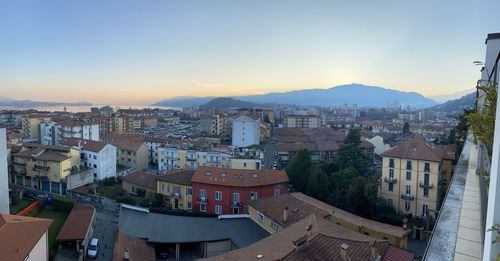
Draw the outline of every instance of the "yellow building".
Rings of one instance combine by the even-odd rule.
[[[131,195],[139,197],[144,197],[149,199],[153,199],[156,193],[156,179],[157,175],[156,174],[139,171],[134,172],[122,177],[122,188],[126,191]]]
[[[440,207],[443,190],[442,186],[445,179],[448,185],[453,168],[452,160],[443,157],[443,152],[426,144],[425,139],[418,137],[414,137],[403,143],[381,154],[383,161],[380,196],[387,200],[388,204],[393,206],[401,214],[410,214],[414,217],[424,217],[427,215],[435,216]]]
[[[28,115],[30,116],[23,117],[22,120],[22,138],[25,139],[31,139],[35,141],[38,141],[39,137],[39,125],[42,121],[51,119],[51,117],[47,115]]]
[[[192,198],[192,194],[191,179],[195,171],[193,170],[171,170],[157,177],[157,192],[165,196],[165,201],[172,209],[176,209],[187,210],[191,211],[193,206]]]
[[[65,179],[68,175],[79,172],[80,168],[80,152],[76,149],[71,147],[31,144],[25,145],[21,151],[12,155],[13,157],[11,176],[13,182],[20,185],[26,186],[45,191],[60,194],[65,191]]]
[[[146,170],[148,168],[149,160],[149,152],[148,148],[144,142],[144,138],[140,137],[125,135],[120,135],[117,134],[113,135],[108,135],[102,138],[103,142],[111,144],[117,148],[117,163],[122,166],[128,167],[138,171]]]
[[[201,166],[213,166],[221,168],[228,168],[230,165],[230,161],[233,155],[229,152],[217,151],[213,150],[209,151],[203,151],[184,149],[179,148],[175,147],[160,147],[158,150],[158,170],[162,171],[174,169],[180,169],[184,168],[195,169]]]
[[[403,248],[407,248],[407,241],[410,231],[403,228],[367,219],[329,205],[325,203],[300,193],[288,193],[275,197],[262,198],[248,202],[248,211],[251,219],[271,234],[283,229],[295,223],[312,214],[325,219],[342,226],[352,231],[378,239],[387,240],[394,245]]]

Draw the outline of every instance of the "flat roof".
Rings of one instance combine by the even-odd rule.
[[[145,239],[149,242],[160,243],[178,243],[205,242],[227,240],[229,239],[239,248],[248,246],[270,235],[269,233],[248,218],[228,219],[222,219],[203,217],[194,217],[167,215],[155,213],[147,213],[127,208],[121,208],[119,220],[119,231],[129,236]]]
[[[95,215],[95,209],[93,206],[85,204],[78,204],[73,208],[58,234],[56,240],[61,241],[66,241],[81,240],[85,239],[87,235]]]

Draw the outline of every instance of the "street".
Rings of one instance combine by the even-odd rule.
[[[265,152],[264,165],[264,169],[272,169],[273,165],[274,162],[277,161],[277,157],[276,159],[274,156],[276,146],[277,145],[273,142],[277,140],[276,139],[274,135],[269,140],[269,141],[265,146]]]
[[[118,229],[118,218],[115,212],[96,207],[96,219],[95,223],[94,232],[91,238],[98,238],[99,240],[100,247],[98,251],[98,257],[94,260],[112,260],[114,243],[117,235]]]

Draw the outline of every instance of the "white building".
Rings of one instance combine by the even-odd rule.
[[[64,144],[70,146],[76,147],[80,151],[81,161],[81,165],[89,168],[94,169],[94,178],[97,180],[106,179],[104,178],[114,177],[117,175],[117,171],[116,167],[117,163],[117,150],[115,146],[101,142],[96,141],[84,140],[76,139],[72,138],[66,140]]]
[[[63,144],[65,139],[72,138],[90,140],[95,141],[99,141],[99,124],[93,123],[89,123],[76,119],[66,119],[64,120],[56,120],[58,121],[47,120],[41,121],[39,125],[39,143],[46,145],[59,145]]]
[[[243,115],[233,120],[232,133],[232,145],[238,147],[246,147],[254,145],[258,145],[260,142],[260,120],[255,120],[247,116]]]
[[[6,134],[6,128],[0,128],[0,214],[9,214],[9,202],[8,181],[7,155]]]

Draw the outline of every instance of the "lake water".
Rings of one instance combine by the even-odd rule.
[[[0,110],[23,110],[34,109],[40,111],[50,111],[48,112],[64,111],[64,107],[66,107],[66,111],[74,113],[81,112],[90,112],[92,107],[96,107],[100,108],[107,105],[94,105],[90,106],[50,106],[28,107],[4,106],[0,106]],[[165,107],[149,105],[110,105],[115,111],[118,109],[143,109],[147,108],[152,109],[158,108],[161,109],[165,109],[182,110],[181,108],[169,107]]]

